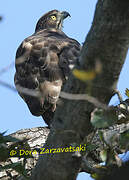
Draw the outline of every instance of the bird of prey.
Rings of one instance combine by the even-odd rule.
[[[16,71],[14,80],[16,88],[19,94],[27,104],[30,111],[33,115],[38,116],[42,116],[45,122],[50,126],[56,107],[57,102],[59,98],[60,92],[62,87],[65,83],[69,76],[71,70],[78,61],[80,50],[80,43],[73,39],[68,37],[62,30],[63,24],[63,20],[71,15],[65,11],[61,12],[57,10],[52,10],[41,17],[38,21],[35,30],[34,34],[24,40],[21,44],[17,50],[15,63]]]

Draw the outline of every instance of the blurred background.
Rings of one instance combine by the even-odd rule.
[[[33,34],[37,20],[45,13],[51,10],[56,9],[63,11],[67,11],[71,14],[71,18],[67,18],[64,23],[64,27],[63,31],[69,36],[77,40],[82,44],[83,43],[92,23],[95,8],[97,0],[81,0],[77,1],[71,0],[59,1],[61,0],[50,1],[38,0],[34,1],[30,0],[24,0],[20,1],[14,0],[13,1],[7,0],[1,0],[0,5],[0,16],[2,16],[2,20],[0,22],[0,80],[14,86],[14,77],[15,69],[14,65],[15,55],[17,49],[21,42],[27,37]],[[32,116],[27,107],[27,106],[16,92],[14,92],[8,88],[6,88],[0,84],[0,132],[3,132],[7,130],[7,135],[21,129],[26,128],[30,128],[34,127],[45,126],[45,124],[41,118]],[[129,63],[129,55],[128,55],[121,74],[118,84],[118,89],[121,93],[124,99],[125,97],[124,93],[126,88],[129,88],[127,75],[128,71]],[[90,176],[84,173],[80,173],[77,180],[81,180],[85,179],[90,180]],[[110,103],[115,105],[119,103],[117,97],[113,97]],[[3,68],[5,68],[7,72],[3,72]]]

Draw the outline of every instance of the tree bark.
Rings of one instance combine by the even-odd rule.
[[[40,149],[42,147],[46,140],[49,133],[49,129],[45,127],[37,127],[35,128],[27,129],[23,129],[16,132],[12,134],[9,135],[12,137],[18,139],[22,141],[23,140],[28,140],[26,141],[30,148],[30,150],[34,151],[36,149]],[[26,160],[25,161],[27,162],[24,162],[24,158],[19,155],[19,156],[14,157],[10,155],[10,158],[6,161],[0,161],[0,167],[3,166],[5,166],[14,163],[18,162],[25,163],[25,168],[27,171],[28,175],[31,175],[31,172],[35,165],[36,165],[38,157],[34,158],[26,158],[26,156],[25,155]],[[21,178],[20,174],[13,169],[10,168],[3,171],[0,171],[0,180],[8,180],[17,179],[21,180],[26,179],[22,176]],[[26,146],[21,148],[19,149],[21,150],[25,150],[26,152]],[[9,142],[8,144],[8,148],[11,144],[14,144],[14,143]],[[19,146],[20,144],[20,142],[18,146],[18,144],[15,144],[15,147],[15,148]],[[27,148],[27,152],[29,150],[28,146]],[[14,148],[13,150],[15,150]],[[18,154],[20,154],[19,152]]]
[[[101,102],[107,105],[114,94],[114,89],[116,89],[117,84],[120,73],[125,60],[128,49],[129,43],[129,23],[128,19],[129,15],[129,0],[98,0],[96,7],[95,14],[92,26],[88,34],[82,49],[80,60],[80,65],[77,69],[88,71],[95,71],[96,63],[98,60],[100,64],[101,62],[102,71],[96,75],[95,79],[91,83],[85,82],[87,83],[82,82],[71,75],[65,87],[64,86],[64,91],[74,94],[75,93],[89,94],[97,99]],[[80,145],[85,137],[94,130],[90,122],[91,112],[95,109],[95,105],[87,101],[79,101],[62,99],[62,102],[56,111],[50,133],[44,147],[50,148],[67,147],[72,146],[76,146]],[[78,153],[50,153],[52,154],[41,155],[35,168],[32,175],[31,180],[39,180],[43,179],[52,180],[72,180],[76,179],[76,178],[81,166],[81,160],[82,156]]]

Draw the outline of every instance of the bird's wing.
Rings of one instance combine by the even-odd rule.
[[[47,118],[46,122],[49,124],[49,114],[51,119],[55,110],[57,101],[58,100],[61,89],[62,86],[69,75],[71,69],[77,60],[79,55],[80,49],[80,44],[75,40],[68,37],[61,31],[52,29],[54,30],[44,30],[40,31],[25,39],[19,47],[16,54],[16,59],[15,63],[16,69],[15,80],[15,84],[18,91],[21,96],[27,104],[32,114],[37,116],[41,115],[45,118]]]

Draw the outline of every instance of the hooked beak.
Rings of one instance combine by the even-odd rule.
[[[62,13],[61,11],[62,17],[62,19],[64,19],[68,17],[68,16],[72,17],[71,16],[67,11],[63,11]]]

